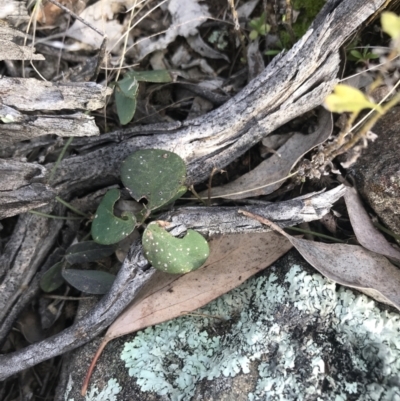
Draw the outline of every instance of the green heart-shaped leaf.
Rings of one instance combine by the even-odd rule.
[[[137,151],[124,160],[121,167],[121,179],[125,187],[129,189],[134,199],[138,201],[144,198],[148,201],[146,206],[148,210],[154,210],[171,202],[186,191],[184,184],[186,177],[186,169],[185,162],[176,154],[168,151],[156,149],[147,149]]]
[[[108,245],[116,243],[127,237],[134,230],[136,223],[136,218],[131,212],[125,212],[122,214],[122,218],[116,217],[113,213],[114,205],[120,196],[120,191],[117,189],[110,189],[105,195],[99,205],[92,223],[91,232],[94,241],[101,244]]]
[[[144,232],[142,242],[145,256],[155,269],[172,274],[182,274],[190,272],[197,269],[204,264],[209,255],[209,247],[207,242],[202,235],[192,230],[188,230],[185,238],[176,238],[169,233],[156,222],[153,222],[149,224]]]

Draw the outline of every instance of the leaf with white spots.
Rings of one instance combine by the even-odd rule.
[[[185,238],[177,238],[169,233],[156,222],[153,222],[149,224],[144,232],[142,242],[145,256],[155,269],[168,273],[175,274],[184,274],[195,270],[204,264],[209,255],[209,247],[207,242],[200,234],[193,230],[188,230]]]
[[[71,264],[77,264],[97,261],[113,254],[114,252],[114,247],[107,245],[100,244],[96,242],[92,241],[86,241],[77,243],[70,246],[67,250],[65,255],[65,259]]]
[[[184,184],[186,177],[186,166],[184,161],[177,154],[167,151],[156,149],[143,149],[132,154],[122,163],[121,170],[121,179],[125,187],[129,189],[134,199],[138,201],[142,199],[147,199],[147,210],[154,210],[173,201],[183,194],[186,190]]]
[[[122,213],[121,218],[118,217],[113,214],[114,205],[120,196],[120,191],[117,189],[110,189],[105,195],[99,205],[92,223],[91,232],[94,241],[101,244],[108,245],[116,243],[127,237],[134,230],[136,223],[136,217],[130,212],[126,212]]]

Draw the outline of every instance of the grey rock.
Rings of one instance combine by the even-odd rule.
[[[362,196],[369,204],[387,227],[395,233],[400,235],[400,108],[396,107],[387,113],[377,124],[372,130],[378,137],[374,143],[370,143],[368,147],[349,172],[355,178],[356,186]]]
[[[251,400],[400,400],[400,316],[394,309],[377,304],[366,296],[336,285],[315,272],[295,251],[291,251],[262,274],[249,280],[239,287],[202,308],[199,316],[184,316],[113,341],[106,348],[95,369],[86,398],[78,394],[83,378],[100,339],[88,344],[70,355],[68,362],[64,364],[63,380],[58,387],[58,400],[115,401],[196,400]],[[224,322],[204,316],[224,316]]]

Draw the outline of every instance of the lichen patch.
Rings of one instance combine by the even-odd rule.
[[[153,391],[173,401],[188,400],[193,396],[200,381],[246,374],[250,371],[250,366],[255,360],[258,365],[258,379],[248,399],[253,401],[304,400],[397,400],[400,393],[400,315],[380,310],[374,301],[343,288],[336,289],[336,285],[317,274],[308,274],[295,264],[288,272],[281,283],[273,272],[267,277],[253,278],[198,311],[205,316],[222,316],[232,321],[222,336],[213,327],[216,321],[205,317],[201,319],[185,316],[138,332],[133,341],[127,342],[121,356],[131,376],[135,378],[142,391]]]

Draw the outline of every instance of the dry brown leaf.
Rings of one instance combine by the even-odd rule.
[[[189,274],[178,276],[157,272],[149,284],[142,291],[140,295],[109,328],[91,364],[81,392],[85,393],[93,367],[105,346],[109,341],[116,338],[165,321],[197,309],[241,284],[247,279],[270,265],[289,250],[292,246],[287,239],[273,232],[266,233],[234,234],[217,237],[210,241],[210,256],[203,267]]]
[[[361,200],[355,188],[347,187],[344,197],[352,226],[357,239],[362,246],[367,249],[385,256],[396,261],[400,262],[400,252],[394,248],[374,226],[365,210]]]
[[[54,26],[57,22],[58,18],[65,12],[61,8],[54,4],[49,2],[42,4],[38,11],[36,15],[36,20],[40,23],[45,26]],[[69,9],[76,14],[79,14],[85,7],[86,2],[79,0],[58,0],[58,2]]]
[[[197,27],[203,24],[211,16],[208,10],[207,2],[200,2],[197,0],[170,0],[168,3],[168,11],[171,17],[171,24],[163,35],[152,38],[144,38],[136,42],[134,48],[135,54],[134,58],[137,63],[149,54],[158,50],[163,50],[179,36],[187,38],[194,37],[191,46],[200,51],[199,39]],[[208,56],[211,54],[211,58],[226,58],[221,53],[214,51],[207,45],[205,45]]]
[[[123,7],[130,8],[135,4],[134,0],[101,0],[83,9],[79,16],[92,26],[96,28],[107,36],[107,51],[117,53],[124,42],[121,38],[127,28],[115,17]],[[66,35],[90,46],[96,49],[100,48],[104,38],[87,25],[76,19],[72,26],[66,31]]]
[[[316,146],[326,141],[330,135],[333,127],[331,114],[325,110],[321,109],[321,113],[319,117],[318,127],[311,135],[304,135],[300,133],[295,133],[277,152],[259,165],[253,170],[230,183],[220,187],[213,188],[210,195],[231,199],[240,199],[250,197],[270,194],[280,187],[292,168],[302,156]],[[207,196],[206,192],[199,194],[202,196]],[[246,191],[241,194],[236,194],[243,191]]]
[[[239,211],[245,215],[251,217],[274,229],[286,237],[306,260],[324,276],[340,284],[350,287],[355,288],[380,302],[386,303],[400,310],[400,270],[393,265],[383,256],[367,250],[360,246],[343,244],[329,244],[318,242],[310,241],[293,237],[283,231],[280,227],[268,220],[245,211]]]
[[[157,272],[151,287],[146,289],[146,293],[118,318],[109,328],[106,334],[107,337],[115,338],[170,319],[178,316],[185,312],[197,309],[234,288],[259,271],[264,269],[288,251],[291,247],[288,241],[275,233],[270,232],[266,233],[236,234],[222,236],[214,239],[210,243],[210,255],[205,265],[201,268],[191,273],[177,277]]]

